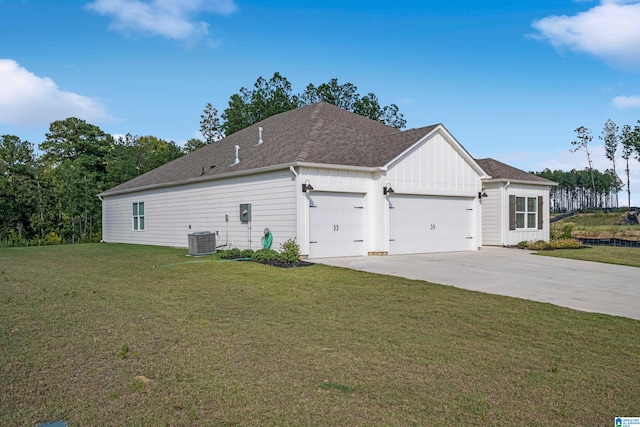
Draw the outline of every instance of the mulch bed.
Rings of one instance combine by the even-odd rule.
[[[315,264],[313,263],[304,261],[300,261],[292,263],[283,261],[275,260],[273,261],[259,261],[259,263],[276,267],[285,268],[290,268],[305,267],[312,266]]]

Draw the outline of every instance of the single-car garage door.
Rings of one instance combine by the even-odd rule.
[[[348,193],[313,193],[309,194],[309,258],[352,256],[359,256],[364,255],[365,247],[364,241],[365,229],[364,195]]]
[[[432,196],[394,195],[389,197],[389,235],[390,239],[389,248],[389,254],[400,254],[445,252],[475,250],[477,243],[474,234],[475,215],[474,210],[474,199],[466,198]]]

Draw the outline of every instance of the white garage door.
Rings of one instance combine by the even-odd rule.
[[[309,234],[310,238],[309,253],[309,258],[351,256],[363,256],[365,248],[364,242],[365,228],[364,195],[348,193],[310,193],[309,198],[309,209],[310,225]]]
[[[389,197],[390,207],[389,215],[390,227],[389,231],[390,241],[389,250],[390,254],[400,254],[446,252],[473,250],[478,246],[473,233],[475,217],[473,198],[464,198],[429,196],[409,196],[395,195]]]

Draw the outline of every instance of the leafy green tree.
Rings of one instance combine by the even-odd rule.
[[[242,87],[238,93],[232,95],[229,100],[228,106],[221,115],[223,122],[220,127],[225,135],[229,135],[276,114],[291,110],[306,105],[322,101],[335,105],[346,110],[351,111],[400,130],[407,124],[396,105],[381,106],[375,94],[371,93],[361,97],[357,91],[357,87],[350,83],[341,84],[335,78],[318,86],[309,83],[301,94],[293,94],[291,83],[277,71],[269,80],[259,76],[252,89]],[[202,118],[210,117],[215,109],[208,103]]]
[[[6,239],[11,235],[12,239],[27,239],[33,237],[36,232],[31,225],[31,217],[37,214],[39,206],[36,202],[38,194],[37,187],[37,164],[32,143],[27,142],[14,135],[1,135],[0,140],[0,239]]]
[[[197,138],[192,138],[186,142],[183,148],[184,153],[189,153],[197,150],[198,149],[202,148],[207,145],[205,142]]]
[[[223,113],[221,118],[225,121],[222,127],[225,134],[229,135],[269,117],[298,107],[297,99],[292,93],[291,83],[277,71],[269,81],[260,76],[254,84],[254,88],[250,90],[244,87],[240,88],[240,93],[232,95],[229,101],[229,106]]]
[[[306,105],[323,101],[331,104],[348,111],[354,111],[356,102],[359,98],[357,91],[357,87],[351,83],[339,84],[338,79],[334,78],[327,83],[324,83],[316,87],[312,84],[309,84],[299,98],[302,105]]]
[[[39,147],[43,152],[42,159],[44,166],[50,168],[53,181],[53,189],[57,207],[58,233],[61,237],[74,243],[78,240],[92,239],[101,229],[101,204],[96,195],[105,188],[106,169],[109,150],[113,143],[113,138],[98,127],[77,118],[69,118],[64,120],[56,121],[51,124],[45,140]]]
[[[305,105],[322,101],[332,104],[348,111],[351,111],[394,128],[401,129],[405,127],[406,123],[396,104],[381,106],[376,95],[371,93],[361,97],[358,93],[358,88],[351,83],[339,84],[338,79],[334,78],[327,83],[322,84],[316,87],[312,84],[308,85],[302,94],[298,96],[299,105]]]
[[[218,111],[211,103],[207,103],[200,120],[200,129],[201,133],[204,138],[204,144],[210,144],[224,138],[224,132],[220,118],[218,116]]]
[[[173,160],[183,155],[183,150],[172,141],[168,141],[152,136],[144,136],[140,137],[128,134],[119,138],[111,144],[107,158],[107,175],[108,187],[116,186]]]

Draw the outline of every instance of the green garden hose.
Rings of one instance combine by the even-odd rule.
[[[270,249],[272,244],[273,238],[273,237],[268,228],[265,228],[264,233],[264,235],[261,240],[263,249]]]

